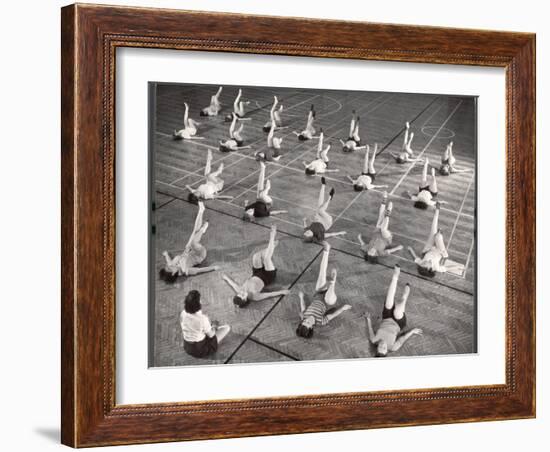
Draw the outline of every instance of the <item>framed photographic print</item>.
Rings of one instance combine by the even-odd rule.
[[[79,447],[534,417],[535,409],[535,37],[531,34],[76,4],[62,9],[62,443]]]

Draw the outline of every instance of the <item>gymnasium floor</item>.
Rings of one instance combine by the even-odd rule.
[[[395,262],[402,268],[397,297],[408,281],[412,289],[407,305],[408,328],[421,327],[424,335],[412,337],[394,356],[441,355],[476,352],[475,260],[475,171],[438,178],[439,198],[447,203],[442,207],[439,221],[451,260],[464,266],[463,272],[440,274],[431,279],[420,276],[405,247],[410,246],[420,253],[429,231],[434,210],[417,210],[404,192],[416,192],[422,174],[422,164],[396,164],[388,151],[398,152],[402,144],[405,124],[408,120],[415,135],[412,146],[416,156],[427,158],[437,167],[446,144],[452,139],[458,167],[475,169],[476,137],[476,107],[474,98],[437,95],[250,87],[243,87],[243,99],[252,101],[246,110],[252,120],[245,122],[243,136],[252,149],[225,154],[218,151],[218,141],[228,137],[229,124],[223,118],[230,112],[238,87],[225,86],[220,99],[224,108],[218,117],[199,117],[199,110],[207,105],[217,86],[157,84],[155,125],[152,131],[154,171],[153,197],[155,208],[152,219],[155,225],[153,275],[152,366],[170,366],[372,357],[375,350],[369,345],[363,312],[370,312],[376,330]],[[320,186],[320,177],[305,176],[302,161],[311,162],[315,157],[317,140],[301,142],[291,132],[302,130],[311,104],[316,105],[316,128],[324,127],[325,143],[333,143],[329,156],[332,167],[341,171],[327,175],[327,186],[337,190],[329,209],[335,220],[331,231],[347,230],[347,235],[328,239],[332,246],[329,267],[339,269],[337,285],[338,305],[348,303],[353,307],[324,327],[317,327],[312,339],[302,339],[294,333],[299,320],[298,290],[303,290],[309,303],[319,269],[321,245],[302,243],[302,218],[313,215]],[[205,219],[211,224],[203,240],[209,254],[205,265],[221,265],[221,271],[177,280],[177,284],[167,284],[157,277],[164,262],[161,252],[181,253],[191,231],[198,207],[187,202],[186,185],[197,186],[202,182],[207,149],[214,151],[213,168],[224,162],[224,193],[235,199],[206,201]],[[361,117],[360,132],[363,143],[378,143],[376,184],[386,184],[394,207],[390,223],[394,243],[404,245],[404,249],[374,265],[364,261],[357,239],[359,231],[368,239],[374,229],[383,190],[355,192],[345,175],[357,176],[362,167],[363,151],[344,155],[338,138],[346,139],[353,108]],[[271,181],[275,210],[289,210],[288,214],[247,222],[241,221],[244,200],[254,201],[259,168],[253,153],[266,147],[266,133],[261,130],[269,115],[274,93],[284,106],[282,117],[291,127],[275,133],[283,137],[281,161],[267,164],[267,176]],[[270,225],[277,224],[279,243],[274,258],[279,274],[274,288],[290,288],[290,295],[252,304],[242,310],[232,303],[233,294],[221,277],[224,272],[240,283],[250,275],[252,253],[267,243]],[[203,310],[209,317],[231,325],[232,330],[212,357],[197,360],[184,353],[179,317],[185,296],[192,288],[201,291]],[[199,141],[173,141],[171,132],[182,127],[184,102],[190,104],[190,116],[200,122],[199,134],[207,139]]]

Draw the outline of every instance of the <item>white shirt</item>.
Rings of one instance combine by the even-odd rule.
[[[210,322],[207,316],[203,314],[200,310],[193,314],[189,314],[185,310],[180,313],[180,323],[182,330],[184,340],[191,342],[198,342],[204,339],[207,332],[211,331],[212,327]]]

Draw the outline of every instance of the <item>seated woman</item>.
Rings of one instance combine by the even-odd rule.
[[[361,146],[361,139],[359,135],[359,124],[360,118],[356,114],[354,109],[352,113],[352,118],[350,124],[350,129],[348,138],[346,142],[340,139],[343,149],[342,147],[343,152],[348,153],[358,150],[365,149],[365,146]]]
[[[271,186],[269,180],[265,181],[265,171],[266,167],[265,163],[260,162],[260,171],[257,189],[257,200],[250,205],[246,199],[244,205],[245,212],[243,218],[246,221],[251,221],[253,217],[260,218],[267,217],[271,215],[276,215],[288,212],[285,210],[272,211],[271,208],[273,201],[269,194]]]
[[[428,185],[427,175],[429,162],[428,158],[426,158],[424,163],[421,183],[418,192],[415,196],[409,192],[406,194],[414,201],[414,207],[425,210],[430,206],[434,207],[437,203],[436,198],[438,194],[436,177],[434,168],[431,169],[431,181]],[[440,204],[445,202],[440,201]]]
[[[219,98],[222,92],[222,88],[221,85],[215,95],[211,96],[210,104],[209,106],[202,109],[200,113],[200,116],[216,116],[218,115],[220,110],[221,110],[221,102],[220,104]]]
[[[292,132],[298,137],[298,139],[302,141],[306,141],[315,138],[315,133],[316,131],[313,124],[315,119],[316,114],[314,109],[314,105],[311,105],[310,112],[309,110],[308,117],[306,127],[303,131],[299,132],[295,131]]]
[[[360,191],[373,189],[380,188],[387,188],[387,185],[375,185],[374,183],[376,175],[376,171],[374,165],[375,160],[377,151],[377,143],[375,145],[372,156],[369,160],[370,149],[368,145],[366,147],[363,165],[363,170],[361,174],[357,179],[353,179],[350,175],[347,176],[353,185],[355,191],[361,192]]]
[[[201,296],[197,290],[192,290],[187,295],[184,302],[184,309],[181,313],[179,318],[184,340],[184,350],[190,355],[196,358],[203,358],[216,352],[219,344],[227,335],[231,329],[229,325],[220,325],[216,322],[210,322],[209,318],[202,312],[202,307],[200,302]]]
[[[438,222],[440,210],[440,203],[437,203],[429,235],[425,245],[422,251],[421,257],[417,256],[413,249],[409,245],[408,249],[417,266],[418,273],[423,276],[430,277],[434,277],[437,272],[444,273],[447,271],[461,270],[460,265],[445,265],[448,255],[441,231],[438,227]]]
[[[205,168],[205,177],[206,181],[197,188],[195,189],[188,185],[185,186],[189,190],[188,201],[192,203],[197,204],[199,200],[224,199],[232,199],[232,196],[224,196],[219,194],[223,188],[225,182],[219,177],[223,171],[224,166],[222,161],[216,172],[211,172],[212,153],[210,149],[207,152],[207,160]]]
[[[324,134],[322,128],[320,131],[316,159],[309,163],[303,162],[305,169],[305,174],[308,175],[323,174],[331,172],[338,172],[338,169],[328,169],[329,160],[328,157],[328,153],[332,145],[327,145],[327,147],[323,149]]]
[[[411,144],[414,137],[414,133],[409,133],[410,125],[408,121],[406,124],[404,139],[401,150],[398,154],[391,152],[390,153],[395,160],[397,164],[402,164],[416,162],[421,162],[424,160],[420,158],[413,158],[414,153],[411,147]]]
[[[387,256],[402,249],[402,245],[392,247],[392,234],[389,230],[389,221],[393,206],[391,201],[387,203],[387,192],[384,192],[384,197],[379,209],[378,219],[375,232],[368,244],[364,242],[361,234],[357,235],[365,260],[372,263],[378,263],[378,256]]]
[[[226,122],[229,122],[233,120],[233,115],[234,114],[241,120],[249,120],[252,118],[245,118],[245,113],[244,106],[250,104],[250,101],[241,101],[242,94],[242,90],[240,88],[234,102],[233,106],[234,106],[233,114],[226,116],[225,119]]]
[[[228,140],[219,142],[219,148],[221,152],[228,152],[241,150],[250,148],[250,146],[243,146],[244,140],[241,133],[245,124],[241,124],[239,128],[236,131],[235,129],[238,118],[234,113],[232,115],[233,119],[231,123],[229,131],[230,137]]]
[[[267,146],[265,150],[259,151],[255,154],[256,160],[267,161],[278,161],[282,156],[280,152],[283,137],[274,137],[275,124],[274,120],[271,124],[271,128],[268,135],[267,140]]]
[[[274,102],[270,111],[270,120],[265,123],[263,127],[263,132],[269,132],[271,129],[273,121],[276,128],[284,128],[282,123],[281,114],[283,110],[283,105],[281,104],[277,110],[276,108],[278,104],[278,100],[277,96],[274,96]]]
[[[273,262],[272,257],[277,244],[275,240],[276,234],[276,227],[272,225],[268,247],[255,253],[252,258],[252,274],[241,286],[225,274],[223,278],[235,293],[233,300],[234,304],[242,308],[246,307],[252,301],[256,302],[275,297],[288,294],[290,290],[284,290],[269,292],[262,292],[264,288],[272,284],[276,278],[277,270]]]
[[[303,237],[304,241],[309,242],[314,242],[323,243],[326,238],[343,235],[346,235],[345,231],[331,233],[327,232],[333,224],[332,216],[327,211],[328,207],[335,193],[334,187],[332,188],[326,201],[325,200],[325,194],[326,182],[324,176],[321,179],[321,187],[318,200],[317,209],[309,226],[307,224],[307,218],[303,219],[304,230]]]
[[[418,328],[414,328],[406,333],[401,333],[406,327],[407,320],[405,313],[405,308],[410,292],[410,284],[406,284],[401,299],[396,303],[394,303],[399,275],[400,275],[400,266],[396,265],[386,297],[384,308],[382,314],[382,320],[376,333],[373,330],[371,319],[369,314],[365,313],[367,324],[367,331],[370,343],[377,346],[376,357],[383,357],[387,356],[388,352],[394,352],[399,350],[412,335],[422,335],[422,330]]]
[[[220,268],[218,266],[200,267],[196,267],[205,261],[207,254],[207,250],[201,243],[202,237],[208,228],[208,222],[203,222],[203,217],[205,208],[203,203],[199,202],[199,208],[192,233],[182,253],[172,258],[166,250],[162,253],[166,261],[165,267],[160,270],[159,274],[160,278],[166,282],[171,283],[175,282],[179,276],[192,276],[208,272],[216,271]]]
[[[439,169],[439,173],[444,176],[448,176],[454,173],[460,173],[469,172],[473,170],[464,168],[462,169],[455,166],[456,160],[453,154],[452,148],[453,144],[452,140],[447,146],[445,151],[441,159],[441,164]]]
[[[327,325],[330,321],[351,308],[351,305],[346,304],[337,309],[333,308],[337,300],[337,296],[335,291],[335,287],[337,276],[337,270],[333,269],[331,273],[331,279],[327,281],[327,274],[330,245],[324,241],[324,248],[312,303],[306,309],[306,305],[303,292],[299,291],[300,313],[301,320],[296,330],[297,335],[304,338],[311,338],[315,327]]]
[[[174,139],[189,139],[187,140],[196,139],[204,139],[204,137],[200,137],[196,136],[197,132],[197,127],[201,124],[188,117],[189,108],[187,103],[184,103],[185,107],[184,118],[184,125],[183,129],[175,130],[173,134]]]

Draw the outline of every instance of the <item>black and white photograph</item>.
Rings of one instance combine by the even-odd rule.
[[[149,367],[162,367],[471,354],[477,352],[477,301],[476,297],[477,97],[430,93],[376,92],[343,90],[149,82],[150,233],[149,238]]]

